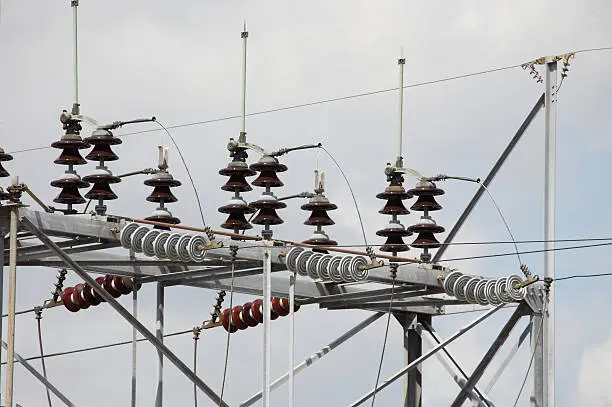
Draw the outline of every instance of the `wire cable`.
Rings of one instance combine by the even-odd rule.
[[[531,244],[553,242],[580,242],[603,241],[612,241],[612,237],[605,237],[603,238],[584,238],[562,239],[536,240],[527,240],[505,241],[488,241],[466,242],[457,242],[439,243],[439,245],[451,246],[472,245],[477,245],[516,244]],[[348,248],[353,247],[364,247],[367,245],[361,244],[346,244],[342,245],[335,245],[334,247],[342,248],[344,247]],[[385,244],[370,244],[374,247],[382,246]]]
[[[43,374],[43,376],[47,381],[47,376],[46,365],[44,355],[43,345],[41,324],[42,314],[42,307],[38,307],[35,311],[36,316],[35,317],[37,323],[37,327],[39,344],[40,356]],[[48,403],[48,407],[52,407],[52,405],[49,387],[45,386]]]
[[[160,122],[157,119],[153,121],[158,124],[166,133],[172,142],[176,149],[179,155],[185,169],[189,178],[195,195],[199,210],[202,222],[203,227],[205,227],[206,223],[204,219],[203,211],[201,203],[198,192],[188,166],[179,147],[174,138],[165,126]]]
[[[588,278],[594,278],[599,277],[612,276],[612,271],[607,273],[586,274],[582,275],[572,275],[563,277],[555,278],[554,281],[561,281],[573,279]]]
[[[324,146],[319,147],[326,153],[335,164],[338,169],[342,175],[344,179],[351,194],[359,220],[362,233],[365,245],[368,246],[368,243],[363,223],[361,215],[357,201],[354,193],[350,183],[345,173],[342,168],[338,162],[334,157]]]
[[[516,407],[517,405],[529,375],[537,349],[537,346],[534,346],[534,349],[531,356],[527,371],[520,387],[519,392],[514,403],[513,407]],[[537,344],[539,341],[543,328],[543,322],[544,324],[543,318],[539,328],[535,343]]]
[[[238,248],[237,246],[231,246],[230,249],[232,252],[231,275],[230,292],[230,298],[229,307],[230,311],[229,322],[227,333],[224,366],[223,372],[222,383],[219,400],[219,407],[222,405],[227,373],[229,356],[230,346],[231,329],[232,319],[233,302],[235,269],[235,259]]]
[[[193,329],[194,335],[194,343],[193,364],[193,368],[194,374],[198,375],[197,374],[197,353],[199,336],[200,332],[200,329],[201,328],[197,327]],[[194,382],[193,390],[194,398],[194,407],[198,407],[197,391],[197,387]]]
[[[388,317],[386,323],[385,333],[384,337],[382,350],[379,364],[374,389],[378,388],[384,358],[388,336],[389,329],[392,312],[392,308],[394,293],[396,278],[394,273],[393,275],[392,284],[390,296],[390,300],[388,312],[387,311]],[[371,407],[374,407],[376,396],[375,392],[372,399]]]

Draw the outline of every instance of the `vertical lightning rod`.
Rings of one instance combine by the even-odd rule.
[[[78,12],[79,0],[71,0],[71,5],[73,12],[73,60],[74,88],[74,95],[73,114],[79,114],[79,97],[78,74]]]
[[[239,142],[244,143],[246,142],[246,83],[247,61],[247,45],[248,33],[245,21],[241,36],[243,43],[242,66],[242,89],[241,112],[241,129]]]
[[[398,141],[398,154],[396,162],[396,168],[403,168],[403,158],[402,154],[403,144],[402,146],[403,138],[403,103],[404,95],[404,76],[405,58],[403,58],[403,51],[402,53],[402,57],[398,59],[399,71],[399,118]]]

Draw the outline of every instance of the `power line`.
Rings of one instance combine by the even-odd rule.
[[[612,272],[609,272],[605,273],[586,274],[580,275],[572,275],[563,277],[555,278],[554,281],[560,281],[573,279],[588,278],[592,278],[608,276],[612,276]]]
[[[448,246],[480,245],[513,244],[531,244],[553,242],[561,243],[578,242],[605,241],[612,241],[612,237],[604,237],[602,238],[576,238],[560,239],[538,240],[528,240],[506,241],[486,241],[464,242],[459,242],[439,243],[439,245]],[[365,247],[368,245],[362,244],[346,244],[342,245],[335,245],[334,247],[342,248],[361,247]],[[385,245],[383,244],[371,244],[369,246],[377,247]],[[252,246],[256,248],[261,246]],[[438,244],[435,245],[437,248]]]
[[[587,245],[573,246],[565,247],[561,248],[545,249],[536,250],[524,251],[519,252],[519,254],[529,254],[546,252],[551,251],[559,251],[580,249],[587,248],[597,247],[608,246],[612,245],[612,241],[608,243],[603,243]],[[478,259],[500,257],[509,256],[513,256],[517,254],[516,252],[509,252],[505,253],[502,253],[486,255],[463,257],[440,260],[439,262],[459,261],[466,260]]]
[[[399,87],[394,87],[344,96],[333,98],[329,98],[305,103],[273,108],[246,114],[246,116],[254,116],[285,111],[348,100],[397,91]],[[428,81],[411,84],[404,86],[404,88],[413,88],[430,85],[487,74],[521,67],[521,64],[516,64],[465,74],[452,76]],[[203,125],[242,118],[240,114],[211,119],[191,122],[168,126],[165,127],[168,129],[173,129]],[[115,137],[124,137],[161,131],[161,129],[148,129],[146,130],[124,133]],[[49,146],[42,147],[29,148],[8,152],[11,154],[15,154],[41,150],[52,148]]]

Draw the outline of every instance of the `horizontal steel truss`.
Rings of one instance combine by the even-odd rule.
[[[81,215],[65,215],[41,212],[26,208],[19,208],[19,217],[27,220],[48,236],[52,236],[58,246],[88,272],[113,274],[140,278],[143,283],[161,281],[165,286],[184,285],[213,289],[229,289],[231,284],[231,260],[230,245],[238,247],[234,288],[236,292],[262,296],[261,255],[261,244],[257,242],[226,240],[223,248],[210,250],[205,261],[201,263],[164,260],[137,255],[119,247],[119,232],[126,222],[111,216]],[[307,277],[298,277],[296,284],[296,299],[305,303],[318,303],[321,308],[334,309],[352,308],[376,311],[387,311],[391,297],[389,286],[392,282],[388,266],[369,270],[369,277],[365,282],[341,284],[313,280]],[[421,264],[403,264],[398,269],[395,292],[393,296],[394,311],[433,314],[445,314],[483,309],[479,306],[467,304],[450,297],[442,298],[432,295],[442,293],[440,278],[448,274],[448,270],[440,267]],[[66,267],[64,261],[38,240],[29,230],[20,227],[18,257],[18,266]],[[282,245],[272,247],[272,292],[274,296],[288,297],[290,273],[285,271],[284,258],[291,246]],[[0,207],[0,231],[7,224],[8,212],[7,207]]]

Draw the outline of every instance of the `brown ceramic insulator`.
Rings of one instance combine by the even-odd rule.
[[[263,156],[259,161],[251,165],[250,169],[257,172],[265,172],[269,171],[274,173],[287,171],[288,167],[283,164],[278,162],[278,160],[274,157],[267,156]]]
[[[178,224],[180,223],[180,219],[176,217],[170,216],[172,217],[162,216],[150,216],[143,219],[145,219],[146,220],[171,224]],[[156,225],[154,227],[155,229],[170,230],[170,228]]]
[[[90,153],[86,155],[85,159],[92,161],[113,161],[118,160],[119,157],[113,152],[109,144],[96,144]]]
[[[312,201],[302,205],[301,208],[303,210],[310,211],[321,210],[326,211],[333,210],[337,209],[337,205],[333,204],[326,200],[318,201],[314,201],[316,197],[311,200]]]
[[[115,298],[121,297],[121,293],[113,287],[112,282],[114,276],[108,275],[107,274],[104,278],[103,287],[109,294]]]
[[[242,230],[251,229],[252,225],[247,221],[243,213],[231,213],[223,224],[219,225],[224,229],[237,230]]]
[[[271,303],[273,311],[280,316],[285,316],[289,314],[289,307],[285,308],[283,307],[281,303],[281,299],[277,297],[272,297]]]
[[[254,319],[259,323],[263,323],[263,308],[262,310],[263,300],[261,299],[256,299],[256,300],[252,302],[251,309],[251,314],[253,318]]]
[[[282,181],[277,176],[276,172],[267,170],[261,172],[259,176],[253,181],[252,180],[252,185],[263,187],[268,187],[272,188],[277,187],[281,187],[284,185]]]
[[[410,236],[414,233],[406,229],[401,226],[397,227],[391,227],[391,225],[388,227],[380,230],[376,232],[376,235],[385,237],[396,236],[402,237],[406,236]]]
[[[239,330],[243,330],[247,328],[248,326],[241,318],[241,314],[243,309],[244,308],[240,305],[233,307],[231,314],[232,325],[237,326],[235,327]]]
[[[252,190],[252,188],[247,181],[245,177],[237,174],[233,174],[235,175],[231,175],[227,182],[220,188],[225,191],[236,192],[234,191],[243,192],[247,192]]]
[[[256,216],[250,221],[254,224],[263,225],[279,225],[285,222],[279,217],[274,208],[265,207],[260,209]]]
[[[66,173],[58,179],[51,182],[50,185],[62,189],[59,194],[54,200],[54,202],[65,204],[77,204],[84,203],[85,199],[80,195],[79,188],[89,187],[88,183],[82,180],[75,174]]]
[[[410,213],[408,209],[404,205],[400,198],[395,197],[388,200],[384,207],[378,212],[386,215],[406,215]]]
[[[336,224],[329,216],[326,210],[317,209],[313,210],[310,216],[304,223],[305,225],[320,226],[328,226]]]
[[[281,304],[283,308],[289,310],[290,308],[289,299],[285,298],[281,298]],[[294,312],[296,312],[300,309],[300,305],[294,302]]]
[[[9,174],[6,170],[1,164],[1,162],[5,161],[9,161],[13,159],[13,157],[9,154],[5,153],[3,149],[1,147],[0,149],[0,177],[5,177],[9,176]]]
[[[96,292],[92,290],[92,294],[96,299],[97,300],[101,302],[105,302],[107,301]],[[95,280],[98,285],[103,287],[105,277],[97,277]]]
[[[255,209],[264,209],[268,208],[275,209],[279,209],[286,208],[287,205],[283,202],[279,201],[275,198],[271,199],[260,199],[249,204],[249,206]],[[263,198],[267,195],[262,195]]]
[[[118,291],[123,295],[126,295],[132,292],[132,285],[131,281],[128,281],[127,278],[119,276],[113,276],[112,283],[113,288]]]
[[[400,185],[389,185],[385,190],[385,191],[376,195],[377,198],[385,200],[394,199],[398,199],[402,200],[411,199],[413,195],[411,191],[407,191]]]
[[[441,246],[438,240],[437,240],[432,232],[421,232],[413,242],[410,246],[417,248],[437,248]]]
[[[83,142],[78,136],[73,139],[64,139],[55,142],[50,145],[54,148],[62,149],[60,156],[53,162],[61,165],[80,165],[88,163],[80,154],[79,149],[84,149],[90,147],[90,144]]]
[[[231,310],[232,309],[228,308],[221,312],[220,319],[220,321],[225,330],[231,333],[232,333],[236,332],[237,328],[236,326],[232,324],[231,319]]]
[[[74,287],[74,290],[72,295],[73,301],[80,309],[85,309],[89,308],[90,305],[86,300],[83,295],[83,289],[85,288],[85,284],[78,284],[78,285]]]
[[[417,233],[422,233],[424,232],[438,234],[436,233],[441,233],[445,231],[444,227],[438,225],[434,223],[428,223],[422,222],[424,223],[419,223],[409,226],[408,229],[410,232]]]
[[[259,324],[259,322],[252,317],[251,313],[251,309],[252,303],[250,302],[246,302],[248,303],[243,304],[241,314],[242,321],[244,321],[249,327],[253,327]]]
[[[177,187],[183,185],[180,181],[175,179],[169,174],[165,172],[161,172],[153,176],[153,177],[146,180],[144,182],[145,185],[155,187]]]
[[[161,203],[159,202],[169,203],[176,202],[179,200],[171,193],[170,187],[166,186],[156,186],[152,192],[146,199],[147,201],[152,202]]]
[[[427,195],[438,196],[444,194],[444,190],[440,189],[432,182],[428,181],[420,181],[415,188],[409,190],[408,192],[416,196]]]
[[[95,306],[99,305],[101,303],[93,294],[93,289],[87,284],[85,284],[85,286],[82,292],[82,294],[85,299],[90,305]]]
[[[380,247],[379,250],[385,252],[401,252],[408,251],[409,247],[403,240],[402,236],[388,236],[385,242],[385,244]]]
[[[80,309],[72,300],[72,296],[74,289],[74,287],[69,287],[65,289],[64,289],[61,295],[62,302],[66,309],[67,309],[72,312],[76,312],[80,310]]]
[[[434,195],[420,195],[415,203],[409,208],[416,211],[436,211],[442,209],[442,207],[435,199]]]
[[[322,238],[312,238],[301,242],[303,243],[311,245],[322,246],[335,246],[339,243],[336,241],[330,239]],[[313,251],[323,252],[327,253],[327,251],[313,249]]]
[[[110,184],[118,183],[122,180],[120,178],[112,175],[106,174],[94,174],[83,177],[83,181],[88,182],[94,184],[90,191],[85,195],[86,198],[96,200],[112,200],[117,199],[117,195],[111,190]]]

